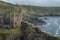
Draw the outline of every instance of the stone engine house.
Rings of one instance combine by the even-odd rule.
[[[13,28],[20,27],[21,26],[22,16],[22,9],[20,8],[18,13],[11,13],[10,16],[9,20],[4,17],[5,16],[1,14],[0,17],[0,28]],[[8,25],[7,26],[5,22],[7,22]]]
[[[22,19],[22,10],[20,8],[18,13],[12,13],[10,16],[10,26],[14,28],[19,27],[20,27]]]

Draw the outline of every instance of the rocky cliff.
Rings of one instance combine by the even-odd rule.
[[[4,35],[5,34],[0,35],[0,40],[60,40],[60,38],[56,37],[53,36],[45,33],[41,31],[36,27],[30,24],[23,22],[20,24],[22,25],[20,31],[22,31],[22,34],[21,32],[15,33]]]
[[[32,27],[32,25],[28,25],[27,23],[22,22],[22,27],[21,25],[23,34],[22,36],[22,40],[60,40],[60,38],[55,37],[51,35],[45,33],[41,31],[36,27]]]

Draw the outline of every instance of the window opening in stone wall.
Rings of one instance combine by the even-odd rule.
[[[16,22],[15,25],[17,24]]]

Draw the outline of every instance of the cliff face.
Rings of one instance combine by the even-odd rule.
[[[23,36],[23,40],[33,40],[33,30],[34,32],[33,28],[25,23],[22,22],[22,26]]]
[[[23,22],[22,22],[21,26],[22,24],[21,29],[22,33],[18,32],[19,33],[14,33],[13,35],[13,33],[9,35],[0,35],[0,40],[60,40],[60,38],[55,37],[47,34],[41,31],[36,27],[34,27],[31,25],[27,23]]]
[[[22,22],[22,27],[23,35],[22,36],[23,40],[60,40],[59,38],[55,37],[52,36],[40,31],[38,28],[35,28],[30,25],[29,25],[26,23]]]

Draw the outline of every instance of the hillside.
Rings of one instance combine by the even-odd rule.
[[[37,23],[35,25],[39,23],[42,23],[41,19],[40,19],[37,17],[44,16],[60,16],[60,7],[45,7],[33,6],[26,5],[22,5],[23,9],[24,7],[25,13],[23,15],[24,17],[22,18],[26,21],[28,21],[32,23]]]
[[[35,6],[23,5],[18,6],[20,5],[13,5],[13,4],[1,1],[0,2],[0,13],[7,13],[7,11],[11,11],[11,13],[14,9],[15,11],[16,12],[19,8],[20,6],[24,8],[23,9],[27,12],[24,13],[31,14],[40,15],[38,14],[42,15],[55,14],[57,15],[58,13],[60,16],[60,7],[45,7]],[[13,8],[12,9],[12,7],[13,7]]]
[[[35,6],[23,5],[15,5],[5,2],[0,1],[0,14],[6,14],[8,17],[9,13],[15,12],[15,13],[19,11],[17,10],[21,7],[22,7],[24,11],[23,16],[23,20],[26,21],[33,23],[37,23],[35,24],[42,23],[46,23],[40,20],[42,19],[37,18],[42,15],[44,16],[45,15],[60,15],[60,7],[43,7]]]
[[[26,9],[28,9],[26,10],[30,12],[31,13],[39,14],[43,15],[41,14],[45,15],[52,14],[57,14],[55,15],[59,14],[60,16],[60,7],[45,7],[33,6],[25,5],[21,5]]]
[[[4,14],[5,14],[13,12],[17,12],[17,11],[19,7],[18,5],[14,5],[6,2],[0,1],[0,15],[1,13]]]

